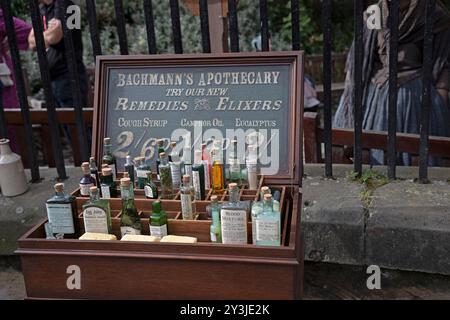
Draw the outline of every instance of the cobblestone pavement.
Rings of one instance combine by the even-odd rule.
[[[340,300],[345,299],[349,300],[358,299],[400,299],[404,300],[415,299],[432,299],[445,300],[450,299],[450,277],[444,276],[412,272],[386,270],[382,270],[381,281],[381,290],[371,290],[367,289],[366,282],[368,275],[365,267],[358,267],[319,263],[305,263],[305,281],[304,292],[306,300],[327,299]],[[17,270],[17,266],[13,267],[5,266],[0,266],[0,299],[23,299],[25,296],[25,289],[22,274]]]

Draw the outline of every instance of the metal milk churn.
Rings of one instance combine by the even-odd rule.
[[[13,197],[22,194],[28,190],[28,185],[22,161],[20,156],[12,152],[12,151],[9,145],[9,140],[5,139],[0,139],[0,187],[2,195],[8,197]]]

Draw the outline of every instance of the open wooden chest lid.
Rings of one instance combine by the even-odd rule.
[[[224,139],[225,148],[233,138],[238,140],[238,153],[243,162],[249,144],[257,144],[259,168],[269,184],[292,184],[301,185],[302,165],[303,69],[303,52],[291,52],[176,55],[102,56],[97,57],[94,111],[94,120],[92,152],[96,159],[101,159],[103,152],[103,137],[110,137],[118,164],[118,170],[122,171],[126,156],[145,156],[153,164],[156,160],[156,140],[160,138],[177,142],[177,150],[182,153],[183,145],[191,145],[191,160],[194,149],[201,149],[201,143],[213,139]],[[227,147],[224,159],[228,159],[228,151]]]

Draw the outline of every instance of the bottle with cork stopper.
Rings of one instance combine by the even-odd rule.
[[[109,201],[104,199],[100,199],[99,194],[99,190],[96,186],[90,187],[90,198],[88,202],[83,205],[83,217],[85,232],[99,233],[108,234],[112,232],[112,224]]]
[[[256,227],[256,245],[269,246],[280,246],[281,242],[281,225],[280,214],[273,210],[273,201],[272,196],[269,192],[264,195],[263,205],[263,209],[261,213],[257,216],[255,221]]]
[[[193,207],[193,203],[195,195],[195,190],[193,186],[191,186],[190,180],[190,176],[188,175],[184,175],[183,177],[183,181],[182,186],[180,189],[180,193],[182,212],[182,216],[184,220],[193,220],[194,218],[195,211]]]
[[[135,205],[134,198],[134,193],[131,184],[130,178],[123,178],[120,180],[120,184],[122,203],[122,208],[120,224],[121,234],[122,238],[125,234],[140,235],[142,227],[141,224],[141,220]]]
[[[64,183],[58,183],[54,185],[55,194],[50,198],[46,201],[46,208],[48,220],[51,227],[51,232],[55,234],[62,234],[66,237],[72,238],[76,236],[77,230],[77,214],[75,204],[75,197],[65,194],[64,189]]]
[[[173,199],[173,187],[171,171],[170,166],[168,162],[168,158],[165,152],[161,152],[160,155],[161,162],[159,166],[160,175],[161,191],[161,198],[164,199]]]
[[[83,177],[81,178],[79,184],[81,197],[82,196],[88,197],[90,192],[90,187],[97,185],[95,180],[91,175],[90,166],[89,162],[83,162],[81,166],[82,171],[83,173]]]
[[[107,164],[112,170],[113,180],[116,180],[117,174],[117,168],[116,159],[114,155],[113,156],[111,140],[109,137],[105,137],[107,138],[104,138],[104,149],[103,153],[102,164]]]
[[[101,190],[102,198],[116,198],[117,196],[117,191],[116,187],[115,182],[113,179],[112,173],[112,169],[110,168],[104,168],[103,170],[102,168],[101,186]]]

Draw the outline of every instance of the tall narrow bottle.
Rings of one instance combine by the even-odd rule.
[[[257,163],[257,155],[255,146],[249,146],[248,149],[248,156],[246,160],[247,178],[248,183],[249,185],[249,189],[255,190],[258,188],[258,184]]]
[[[83,216],[85,232],[102,233],[106,234],[111,233],[112,229],[112,225],[110,209],[109,200],[100,199],[99,194],[99,189],[95,186],[90,188],[90,199],[87,203],[83,205]]]
[[[179,154],[176,151],[176,142],[171,142],[171,153],[169,161],[171,172],[173,187],[177,189],[180,188],[181,182],[181,163]]]
[[[122,209],[120,225],[122,237],[127,234],[132,234],[137,235],[141,234],[141,222],[140,217],[136,208],[134,201],[134,195],[133,191],[131,187],[131,180],[128,178],[122,178],[120,181],[121,194],[122,202]]]
[[[213,157],[212,172],[212,188],[214,193],[218,193],[223,192],[224,188],[224,177],[223,172],[224,174],[223,167],[222,158],[220,154],[219,149],[215,148],[212,153]]]
[[[52,232],[57,234],[60,233],[66,236],[70,237],[74,237],[76,234],[76,218],[75,197],[64,194],[64,184],[60,183],[54,184],[55,195],[46,201],[46,207],[48,220],[52,227]]]
[[[164,152],[165,152],[164,145],[164,139],[158,139],[157,142],[157,156],[156,165],[157,179],[160,180],[160,175],[159,166],[161,162],[160,154]]]
[[[272,195],[268,194],[264,195],[263,209],[262,213],[257,216],[256,221],[256,245],[269,246],[280,246],[280,230],[281,232],[280,214],[272,209],[273,204]]]
[[[88,197],[90,193],[90,187],[95,186],[95,180],[91,175],[90,166],[88,162],[83,162],[81,166],[83,174],[83,177],[81,178],[79,183],[80,191],[81,196],[85,196]]]
[[[93,179],[94,177],[95,181],[95,186],[97,186],[97,188],[100,184],[99,174],[98,169],[95,158],[94,157],[90,157],[90,162],[89,160],[90,168],[90,173]]]
[[[104,152],[102,160],[102,164],[107,164],[112,169],[113,179],[114,180],[116,180],[117,174],[117,168],[116,159],[112,152],[111,138],[107,137],[105,138],[104,139]]]
[[[247,206],[243,202],[239,201],[239,189],[236,183],[229,183],[229,201],[223,204],[220,211],[222,239],[223,244],[247,244],[247,217],[248,213]]]
[[[156,185],[153,181],[152,173],[150,170],[147,174],[147,182],[144,188],[145,195],[147,199],[157,199],[159,195],[158,193],[158,189]]]
[[[220,216],[220,207],[218,202],[218,198],[216,195],[212,195],[214,196],[211,196],[211,206],[210,204],[212,221],[210,228],[210,232],[211,242],[216,243],[222,243],[221,227]]]
[[[146,164],[145,159],[144,157],[140,157],[139,162],[140,160],[140,164],[137,170],[137,181],[138,189],[144,189],[147,182],[148,173],[152,171],[151,170],[150,166]]]
[[[126,162],[124,168],[126,170],[124,171],[128,173],[131,181],[134,186],[135,180],[135,172],[134,165],[132,161],[131,156],[127,155],[129,156],[126,156]]]
[[[137,156],[139,157],[135,157],[133,163],[134,161],[134,174],[135,180],[134,185],[137,189],[138,187],[138,181],[137,174],[139,169],[138,169],[141,164],[141,158],[143,157]]]
[[[240,186],[242,185],[241,172],[241,168],[238,157],[237,148],[237,140],[232,140],[230,144],[231,152],[230,151],[229,162],[229,182],[232,183],[237,183],[239,187]]]
[[[117,196],[117,191],[115,182],[113,179],[112,173],[112,169],[110,168],[104,168],[103,170],[102,168],[101,186],[101,190],[102,198],[105,199],[112,198],[116,198]]]
[[[152,212],[150,216],[149,227],[151,236],[154,236],[160,239],[168,234],[167,220],[167,216],[166,212],[162,210],[161,206],[161,202],[158,200],[159,201],[154,201],[152,204]]]
[[[203,163],[205,174],[204,172],[205,178],[205,185],[206,189],[210,189],[212,184],[212,163],[211,156],[207,149],[207,145],[206,143],[202,143],[201,148],[202,146],[202,165]]]
[[[159,166],[160,173],[161,191],[161,198],[164,199],[173,199],[173,186],[171,173],[170,166],[168,162],[168,158],[165,152],[162,152],[160,155],[161,162]]]
[[[181,188],[180,189],[181,204],[182,210],[182,214],[183,220],[193,220],[194,218],[193,200],[194,200],[195,191],[194,187],[191,186],[190,181],[190,176],[184,174],[183,179],[183,183]]]
[[[195,152],[194,163],[192,170],[193,184],[195,191],[195,199],[198,200],[204,200],[205,198],[205,175],[204,166],[202,162],[202,154],[201,150],[196,150]]]

